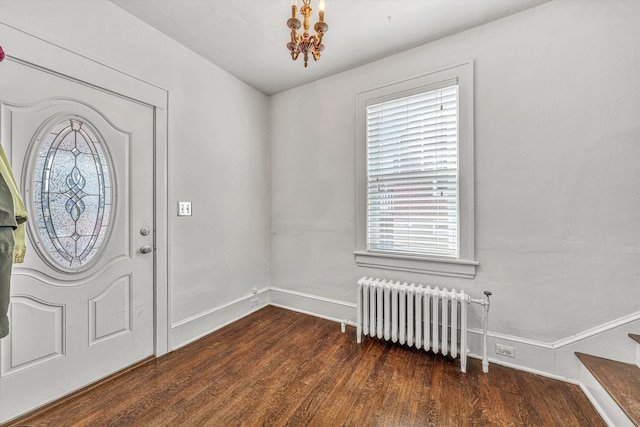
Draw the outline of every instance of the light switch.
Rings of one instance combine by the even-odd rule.
[[[178,204],[178,216],[190,216],[192,215],[191,202],[189,201],[179,201]]]

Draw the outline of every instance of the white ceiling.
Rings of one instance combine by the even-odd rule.
[[[286,46],[290,36],[286,23],[291,13],[291,0],[109,0],[114,4],[144,21],[208,60],[262,92],[269,95],[337,73],[375,60],[536,6],[550,0],[326,0],[325,22],[330,26],[324,39],[325,49],[320,60],[316,63],[310,58],[309,66],[305,69],[301,55],[296,62],[292,61]],[[317,21],[317,0],[311,0],[314,11],[311,26]]]

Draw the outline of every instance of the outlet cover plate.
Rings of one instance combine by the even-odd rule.
[[[496,343],[495,347],[495,351],[497,354],[509,357],[515,358],[515,349],[512,347]]]

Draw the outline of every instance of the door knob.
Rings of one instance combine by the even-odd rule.
[[[149,245],[144,245],[139,249],[140,251],[140,253],[145,254],[151,253],[153,251],[152,247],[148,246]]]

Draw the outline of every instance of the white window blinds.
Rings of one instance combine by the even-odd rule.
[[[366,116],[368,186],[367,193],[367,243],[369,251],[375,251],[424,256],[458,258],[458,85],[453,85],[386,101],[367,105]]]

